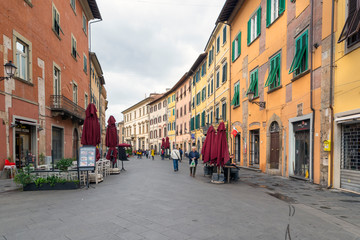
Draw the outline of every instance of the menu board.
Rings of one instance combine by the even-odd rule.
[[[89,171],[95,170],[96,156],[96,147],[92,146],[83,146],[85,147],[80,147],[79,156],[79,166],[80,170]]]

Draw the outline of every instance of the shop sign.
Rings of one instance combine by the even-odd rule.
[[[310,120],[308,119],[309,120],[305,120],[297,122],[294,123],[294,131],[303,131],[310,130]]]
[[[78,165],[80,170],[85,171],[91,171],[95,170],[96,156],[96,147],[92,146],[83,146],[85,147],[80,147],[79,156],[79,161]]]

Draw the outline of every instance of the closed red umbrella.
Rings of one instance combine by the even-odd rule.
[[[224,166],[230,159],[228,145],[226,135],[226,130],[224,122],[221,122],[219,125],[216,139],[216,145],[218,149],[217,156],[217,163],[216,161],[217,166]]]
[[[210,151],[210,164],[216,164],[217,160],[218,151],[217,138],[217,134],[215,132],[215,128],[214,130],[214,134],[212,147]]]
[[[170,144],[169,137],[166,137],[166,141],[165,146],[166,149],[170,149]]]
[[[83,145],[89,145],[94,146],[96,147],[100,142],[100,124],[97,115],[97,110],[94,104],[90,103],[87,108],[86,111],[86,116],[84,122],[82,134],[81,143]],[[96,160],[100,160],[100,154],[98,148],[96,148]]]
[[[167,148],[165,147],[166,145],[165,138],[162,138],[162,142],[161,147],[163,149]]]
[[[117,146],[119,147],[131,147],[131,145],[126,143],[122,143]]]
[[[206,163],[210,161],[211,159],[211,152],[212,148],[215,148],[214,142],[215,138],[215,128],[214,130],[213,126],[210,126],[207,132],[207,136],[206,136],[204,144],[202,148],[201,155],[202,153],[203,162]]]
[[[118,137],[117,133],[116,122],[115,118],[111,115],[108,120],[108,124],[106,132],[106,138],[105,143],[107,147],[109,147],[106,157],[106,159],[110,160],[112,157],[113,163],[116,163],[117,155],[117,151],[116,147],[118,146]]]

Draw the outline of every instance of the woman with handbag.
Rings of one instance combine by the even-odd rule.
[[[196,146],[194,146],[193,145],[192,150],[188,155],[190,168],[190,176],[195,177],[196,169],[197,163],[198,165],[198,160],[200,156],[200,155],[196,150]]]

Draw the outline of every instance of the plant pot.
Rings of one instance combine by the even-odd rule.
[[[30,191],[49,190],[66,190],[77,189],[80,187],[78,183],[72,182],[68,182],[64,183],[55,183],[54,187],[47,183],[41,184],[41,185],[37,187],[35,183],[31,183],[24,186],[23,187],[23,191]]]

